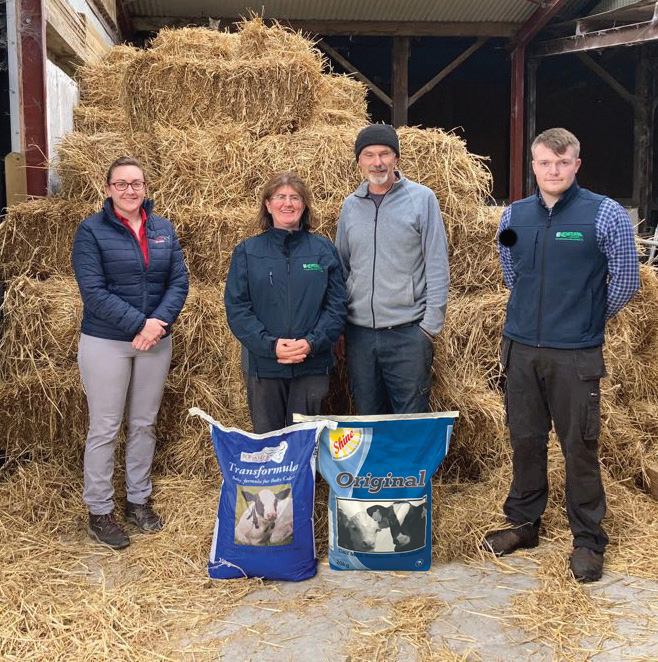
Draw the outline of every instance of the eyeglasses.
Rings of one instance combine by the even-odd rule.
[[[298,195],[294,195],[276,194],[271,197],[270,200],[278,204],[283,204],[287,199],[293,204],[298,204],[302,203],[302,198]]]
[[[110,185],[115,187],[117,191],[126,191],[129,186],[135,191],[140,191],[144,189],[145,185],[145,181],[137,180],[132,182],[128,182],[121,180],[116,182],[111,183]]]

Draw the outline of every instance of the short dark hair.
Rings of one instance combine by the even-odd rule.
[[[257,221],[261,230],[266,232],[273,224],[273,219],[267,208],[266,203],[275,193],[280,188],[287,185],[292,187],[301,198],[305,207],[300,220],[300,229],[307,230],[311,230],[313,221],[312,202],[312,195],[310,190],[299,176],[294,171],[286,171],[274,174],[265,185],[261,193],[261,197],[260,208],[258,214]]]
[[[146,182],[146,175],[142,163],[137,159],[133,157],[124,155],[116,159],[109,167],[107,172],[106,183],[110,184],[113,171],[118,167],[123,166],[135,166],[139,168],[142,172],[142,173]]]
[[[580,150],[580,142],[573,133],[563,128],[551,128],[539,134],[532,143],[531,150],[534,154],[535,147],[540,144],[544,145],[559,155],[564,154],[570,145],[575,148],[575,155],[578,159]]]

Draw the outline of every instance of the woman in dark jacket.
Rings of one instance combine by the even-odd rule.
[[[339,259],[333,243],[325,237],[310,232],[312,220],[309,191],[300,178],[291,171],[275,175],[266,185],[262,193],[259,217],[262,233],[239,244],[233,254],[225,289],[225,302],[229,326],[234,334],[246,348],[247,393],[253,427],[256,433],[265,433],[292,424],[292,413],[318,415],[329,386],[329,373],[333,363],[332,348],[342,332],[346,316],[346,293]]]
[[[114,548],[125,548],[131,540],[115,519],[112,481],[116,441],[125,410],[127,421],[125,458],[127,499],[125,518],[146,533],[162,529],[162,521],[149,502],[152,489],[150,474],[155,445],[154,429],[171,359],[171,327],[182,309],[188,290],[188,275],[176,234],[170,222],[152,214],[152,200],[145,199],[146,183],[143,169],[138,160],[121,156],[109,167],[106,184],[107,198],[101,211],[85,219],[76,230],[73,251],[73,264],[84,307],[78,355],[78,362],[87,398],[90,421],[84,460],[84,500],[89,509],[88,531],[91,537]]]

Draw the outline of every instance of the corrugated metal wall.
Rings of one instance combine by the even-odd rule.
[[[52,62],[47,60],[47,107],[48,129],[48,145],[50,160],[54,158],[56,146],[63,135],[73,130],[73,110],[78,102],[78,87],[75,81],[71,78]],[[49,168],[49,190],[57,191],[58,181],[53,169]]]

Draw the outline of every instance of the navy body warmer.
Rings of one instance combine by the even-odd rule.
[[[507,307],[507,317],[503,332],[506,337],[527,345],[568,349],[598,346],[604,342],[607,284],[607,258],[597,246],[595,220],[601,203],[604,197],[580,188],[575,181],[550,211],[543,205],[538,194],[513,203],[509,228],[516,233],[516,241],[510,248],[515,276],[514,286]]]

